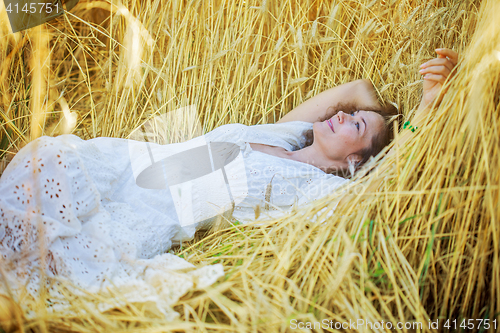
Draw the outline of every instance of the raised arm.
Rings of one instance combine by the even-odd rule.
[[[293,121],[303,121],[311,123],[329,118],[335,110],[332,108],[339,104],[344,104],[355,105],[360,109],[380,109],[381,107],[376,96],[374,88],[371,82],[365,79],[361,79],[340,85],[325,91],[309,99],[296,107],[279,120],[278,123]]]
[[[418,109],[410,122],[413,127],[418,127],[424,123],[425,119],[431,115],[431,108],[434,102],[440,103],[440,100],[436,100],[436,98],[441,98],[440,92],[447,79],[454,74],[454,69],[458,62],[458,54],[452,50],[444,48],[435,50],[439,57],[430,60],[420,66],[420,72],[423,76],[423,92],[421,101]],[[396,143],[400,146],[405,144],[410,137],[415,134],[407,130],[401,133]],[[394,149],[388,153],[390,154],[394,153]]]

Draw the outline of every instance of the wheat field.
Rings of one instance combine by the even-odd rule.
[[[340,205],[324,224],[308,222],[308,216],[326,216],[323,209],[342,194],[336,193],[269,224],[219,227],[172,251],[198,266],[222,262],[226,273],[225,278],[203,292],[190,292],[174,306],[180,317],[172,322],[136,304],[127,304],[105,313],[89,310],[100,295],[77,296],[67,293],[72,308],[65,312],[49,311],[46,299],[37,299],[28,315],[23,305],[4,297],[0,310],[10,315],[0,325],[5,331],[40,332],[297,332],[292,323],[353,321],[423,323],[422,327],[381,328],[377,331],[421,332],[448,331],[443,325],[447,319],[466,319],[500,321],[500,171],[500,27],[495,20],[500,13],[499,1],[405,0],[298,0],[270,1],[167,0],[81,1],[69,13],[47,24],[11,35],[5,10],[1,6],[0,73],[0,172],[19,149],[41,135],[74,134],[86,139],[102,136],[128,138],[134,130],[149,119],[194,104],[205,133],[225,123],[261,124],[274,122],[301,102],[328,88],[363,77],[372,81],[382,102],[396,105],[407,121],[420,102],[422,81],[418,65],[434,57],[436,48],[447,47],[459,52],[461,60],[454,77],[448,83],[441,103],[405,146],[394,147],[398,153],[388,156],[381,155],[369,162],[370,174],[360,172],[351,182],[352,196],[348,204]],[[378,329],[363,326],[359,328],[318,328],[309,331],[370,332]],[[439,319],[439,328],[427,325]]]

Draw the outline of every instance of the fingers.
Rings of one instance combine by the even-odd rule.
[[[445,58],[437,58],[430,60],[420,66],[422,70],[433,66],[445,66],[450,72],[453,70],[454,66],[452,62],[449,59]]]
[[[446,76],[441,75],[437,74],[426,74],[424,77],[424,82],[425,80],[437,82],[442,84],[443,86],[446,80]]]
[[[444,48],[435,50],[438,55],[438,57],[430,60],[420,66],[421,67],[420,74],[425,75],[425,76],[429,75],[429,80],[440,82],[444,82],[448,76],[452,73],[458,61],[458,53],[449,49]]]
[[[450,49],[444,48],[440,48],[435,50],[438,55],[438,56],[442,56],[448,58],[453,64],[455,67],[458,62],[458,53]]]
[[[444,65],[435,65],[437,66],[432,66],[424,68],[419,71],[420,74],[425,75],[430,74],[443,76],[445,80],[448,76],[449,76],[452,70],[448,66]]]

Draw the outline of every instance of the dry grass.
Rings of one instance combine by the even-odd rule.
[[[450,47],[461,53],[463,62],[435,114],[406,147],[398,147],[398,154],[380,160],[371,174],[352,183],[360,192],[351,204],[338,208],[325,225],[308,223],[306,219],[322,209],[337,194],[267,226],[239,226],[214,233],[177,252],[194,264],[224,263],[226,279],[204,293],[188,294],[175,306],[181,318],[172,323],[132,306],[103,314],[90,311],[86,305],[98,296],[73,298],[74,315],[44,312],[42,305],[35,320],[24,320],[23,331],[98,331],[279,332],[290,331],[290,321],[357,320],[425,323],[423,331],[430,331],[427,321],[439,319],[498,319],[500,314],[500,228],[499,221],[500,148],[500,31],[495,14],[500,13],[500,6],[495,0],[473,1],[365,1],[361,0],[311,1],[129,1],[122,2],[82,1],[65,18],[44,27],[0,38],[0,71],[1,152],[6,160],[35,136],[72,132],[86,139],[98,136],[127,137],[135,128],[150,117],[193,104],[197,106],[205,132],[228,122],[251,124],[274,122],[297,104],[327,88],[359,78],[371,78],[383,100],[396,103],[407,117],[419,103],[421,82],[417,66],[432,57],[436,47]],[[379,179],[382,185],[372,192],[365,188]],[[35,63],[45,58],[41,67]]]

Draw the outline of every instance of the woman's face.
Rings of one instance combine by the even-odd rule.
[[[323,155],[327,159],[339,164],[346,163],[352,158],[354,162],[358,162],[363,158],[355,153],[371,146],[374,135],[383,129],[384,124],[384,120],[382,116],[375,112],[369,111],[358,111],[348,114],[340,111],[331,118],[322,122],[313,123],[314,144],[318,152]]]

